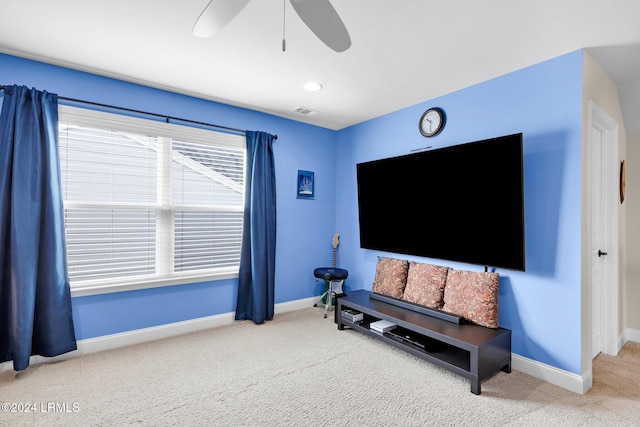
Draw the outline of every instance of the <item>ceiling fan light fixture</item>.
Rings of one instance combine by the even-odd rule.
[[[329,0],[290,0],[291,4],[298,15],[310,30],[326,45],[336,52],[342,52],[348,49],[351,45],[351,41],[350,36],[342,20]]]
[[[212,36],[225,26],[243,10],[250,0],[211,0],[198,18],[192,30],[194,36],[206,38]]]
[[[304,89],[311,92],[315,92],[321,90],[323,87],[320,83],[312,81],[310,81],[304,85]]]
[[[289,0],[295,11],[308,28],[326,45],[336,52],[343,52],[351,46],[350,36],[342,20],[329,0]],[[193,34],[198,37],[210,37],[222,29],[231,21],[246,7],[250,0],[210,0],[196,21],[192,30]],[[286,52],[286,41],[284,37],[285,24],[284,19],[286,0],[283,0],[283,33],[282,50]]]

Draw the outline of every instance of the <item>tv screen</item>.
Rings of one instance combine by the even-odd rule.
[[[525,271],[522,133],[519,133],[470,143],[357,164],[357,174],[360,238],[362,248],[455,261],[478,265]]]

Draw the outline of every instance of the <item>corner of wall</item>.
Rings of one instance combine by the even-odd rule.
[[[618,156],[620,160],[626,158],[627,148],[627,139],[617,85],[614,82],[588,51],[583,49],[583,88],[582,109],[583,113],[582,134],[582,145],[583,149],[582,162],[583,167],[582,178],[582,233],[584,242],[590,242],[591,229],[589,223],[590,212],[589,207],[588,181],[590,170],[587,153],[589,148],[590,114],[590,102],[594,103],[614,120],[618,123]],[[589,326],[591,322],[590,290],[591,256],[588,244],[583,244],[582,251],[582,337],[582,362],[583,370],[590,370],[591,362],[591,331]],[[625,304],[623,303],[629,281],[625,270],[627,247],[627,211],[626,206],[622,205],[619,210],[618,219],[618,245],[619,261],[618,274],[619,292],[618,314],[619,335],[625,327]]]

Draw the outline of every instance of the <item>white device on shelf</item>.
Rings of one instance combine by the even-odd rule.
[[[380,320],[370,324],[370,329],[375,332],[384,333],[389,331],[395,329],[397,325],[390,322],[386,320]]]
[[[347,308],[346,309],[342,309],[341,313],[341,317],[344,319],[353,323],[359,322],[363,321],[363,313]]]

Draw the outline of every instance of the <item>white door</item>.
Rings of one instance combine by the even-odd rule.
[[[591,228],[591,336],[591,358],[596,357],[602,350],[602,332],[603,322],[602,315],[603,291],[606,281],[606,264],[608,255],[606,245],[605,227],[603,221],[606,217],[606,213],[603,208],[605,198],[603,194],[603,164],[603,148],[604,132],[600,127],[592,123],[591,134]]]
[[[591,357],[595,357],[601,352],[611,355],[617,355],[618,329],[618,209],[619,203],[618,194],[618,123],[594,103],[590,101],[589,158],[589,167],[590,227],[591,231],[590,248],[590,262],[591,270],[590,287]]]

